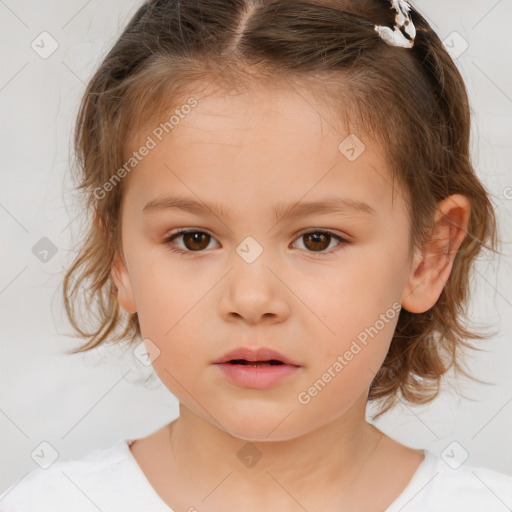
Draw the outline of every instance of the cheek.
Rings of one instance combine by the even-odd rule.
[[[139,273],[138,285],[135,291],[137,298],[139,324],[143,338],[148,338],[159,348],[160,356],[154,363],[155,368],[165,368],[179,379],[179,375],[186,369],[190,372],[194,372],[194,363],[198,369],[201,363],[208,359],[205,349],[208,345],[208,340],[204,338],[205,332],[205,314],[211,314],[211,305],[205,313],[206,304],[211,300],[208,296],[215,281],[202,276],[198,276],[198,272],[186,272],[178,265],[166,263],[159,257],[144,266],[145,270]],[[167,379],[164,372],[160,377]]]
[[[209,345],[203,337],[204,333],[204,304],[201,308],[201,298],[207,293],[207,289],[193,294],[181,294],[175,297],[171,294],[159,295],[159,289],[155,289],[152,295],[147,297],[146,301],[142,298],[142,304],[139,310],[139,321],[143,337],[148,338],[159,348],[161,356],[160,362],[175,368],[175,362],[180,361],[185,365],[188,361],[194,362],[198,365],[209,357],[204,352],[204,347]]]
[[[196,394],[195,390],[203,380],[205,371],[208,367],[209,359],[204,341],[198,333],[197,328],[198,322],[190,315],[179,321],[180,315],[177,320],[172,320],[170,324],[163,323],[156,318],[153,320],[150,316],[146,318],[148,329],[144,329],[150,334],[144,336],[150,339],[157,348],[158,357],[152,359],[152,366],[162,382],[181,401],[187,402]]]
[[[350,408],[356,400],[366,394],[371,383],[386,357],[399,314],[398,309],[389,307],[384,315],[384,320],[373,318],[368,312],[356,315],[356,309],[338,316],[337,323],[333,324],[336,335],[329,334],[322,336],[315,350],[315,355],[308,370],[308,378],[297,394],[298,407],[308,407],[308,412],[326,421]],[[368,322],[365,317],[372,318]]]
[[[336,268],[325,268],[320,272],[312,272],[299,281],[301,285],[296,285],[297,295],[305,298],[305,302],[310,308],[310,317],[318,316],[324,325],[319,327],[322,335],[349,338],[356,335],[359,330],[373,323],[389,310],[390,319],[394,317],[394,312],[399,306],[395,304],[401,297],[401,282],[403,278],[400,269],[405,266],[390,253],[371,249],[367,251],[359,252],[352,257],[343,259],[343,263]]]
[[[400,310],[399,273],[400,265],[392,252],[370,250],[357,253],[357,258],[344,258],[345,265],[334,272],[330,270],[328,274],[307,281],[305,286],[300,289],[302,296],[307,297],[307,303],[311,310],[306,310],[305,331],[314,333],[316,359],[317,363],[312,369],[315,377],[323,381],[322,375],[329,367],[336,376],[330,388],[350,389],[352,387],[361,391],[370,383],[386,356],[397,323]],[[338,361],[338,356],[342,356],[342,362]],[[329,380],[329,374],[324,377]]]
[[[149,249],[138,261],[134,259],[134,279],[132,279],[133,291],[137,302],[139,321],[143,334],[148,337],[154,336],[159,339],[171,329],[169,335],[177,328],[182,321],[197,314],[195,304],[206,295],[212,286],[211,281],[207,276],[198,275],[197,266],[182,261],[175,255],[168,255],[163,247]]]

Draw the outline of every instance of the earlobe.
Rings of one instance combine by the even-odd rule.
[[[402,297],[402,307],[411,313],[422,313],[433,307],[439,298],[452,270],[455,257],[467,233],[470,210],[470,204],[467,198],[459,194],[455,194],[446,198],[438,204],[435,216],[435,224],[431,231],[430,239],[415,253],[406,285]]]
[[[117,294],[119,303],[124,310],[130,313],[135,313],[137,310],[136,304],[134,298],[130,277],[125,264],[122,260],[118,252],[116,252],[112,266],[111,272],[111,276],[117,289]]]

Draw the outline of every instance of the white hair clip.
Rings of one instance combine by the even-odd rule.
[[[379,25],[375,25],[375,29],[381,38],[389,45],[409,48],[413,47],[416,30],[412,21],[409,15],[410,6],[406,0],[391,0],[391,9],[395,9],[397,12],[395,19],[394,30],[386,26]],[[406,38],[403,32],[404,30],[411,39]]]

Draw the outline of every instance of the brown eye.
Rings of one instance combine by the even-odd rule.
[[[207,248],[212,238],[210,234],[197,230],[196,231],[190,230],[182,230],[165,239],[164,243],[171,251],[183,253],[190,252],[201,252]],[[178,238],[182,238],[183,248],[177,245],[174,240]]]
[[[330,240],[331,236],[323,233],[309,233],[303,236],[305,241],[305,246],[312,250],[317,251],[322,251],[326,249],[329,245]]]
[[[349,243],[340,236],[327,231],[310,231],[301,235],[298,240],[304,241],[302,243],[308,252],[316,252],[322,254],[328,254],[336,249],[327,250],[331,244],[333,240],[339,241],[338,245],[342,245],[342,243]]]
[[[209,240],[210,236],[208,234],[200,232],[190,232],[183,234],[183,241],[186,248],[193,251],[197,250],[201,250],[207,247]]]
[[[163,242],[170,251],[185,254],[195,252],[203,252],[208,248],[209,244],[213,239],[211,235],[203,231],[189,229],[191,230],[181,230],[167,237]],[[304,233],[296,240],[303,241],[302,244],[307,252],[314,253],[321,255],[328,255],[336,250],[336,247],[329,249],[333,241],[338,241],[337,245],[341,246],[349,243],[346,239],[329,231],[316,230]],[[182,238],[182,246],[173,240]]]

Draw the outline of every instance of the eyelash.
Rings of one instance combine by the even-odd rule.
[[[189,233],[198,233],[205,234],[213,238],[210,234],[199,229],[191,228],[193,229],[181,229],[171,234],[164,239],[163,244],[166,245],[169,251],[183,255],[206,252],[204,250],[196,251],[185,250],[178,248],[170,242],[181,235]],[[348,240],[328,230],[322,230],[312,230],[300,233],[296,240],[310,233],[319,234],[325,234],[339,241],[341,245],[350,243]],[[335,248],[328,251],[306,251],[312,254],[323,256],[329,255],[340,249],[337,245]]]

